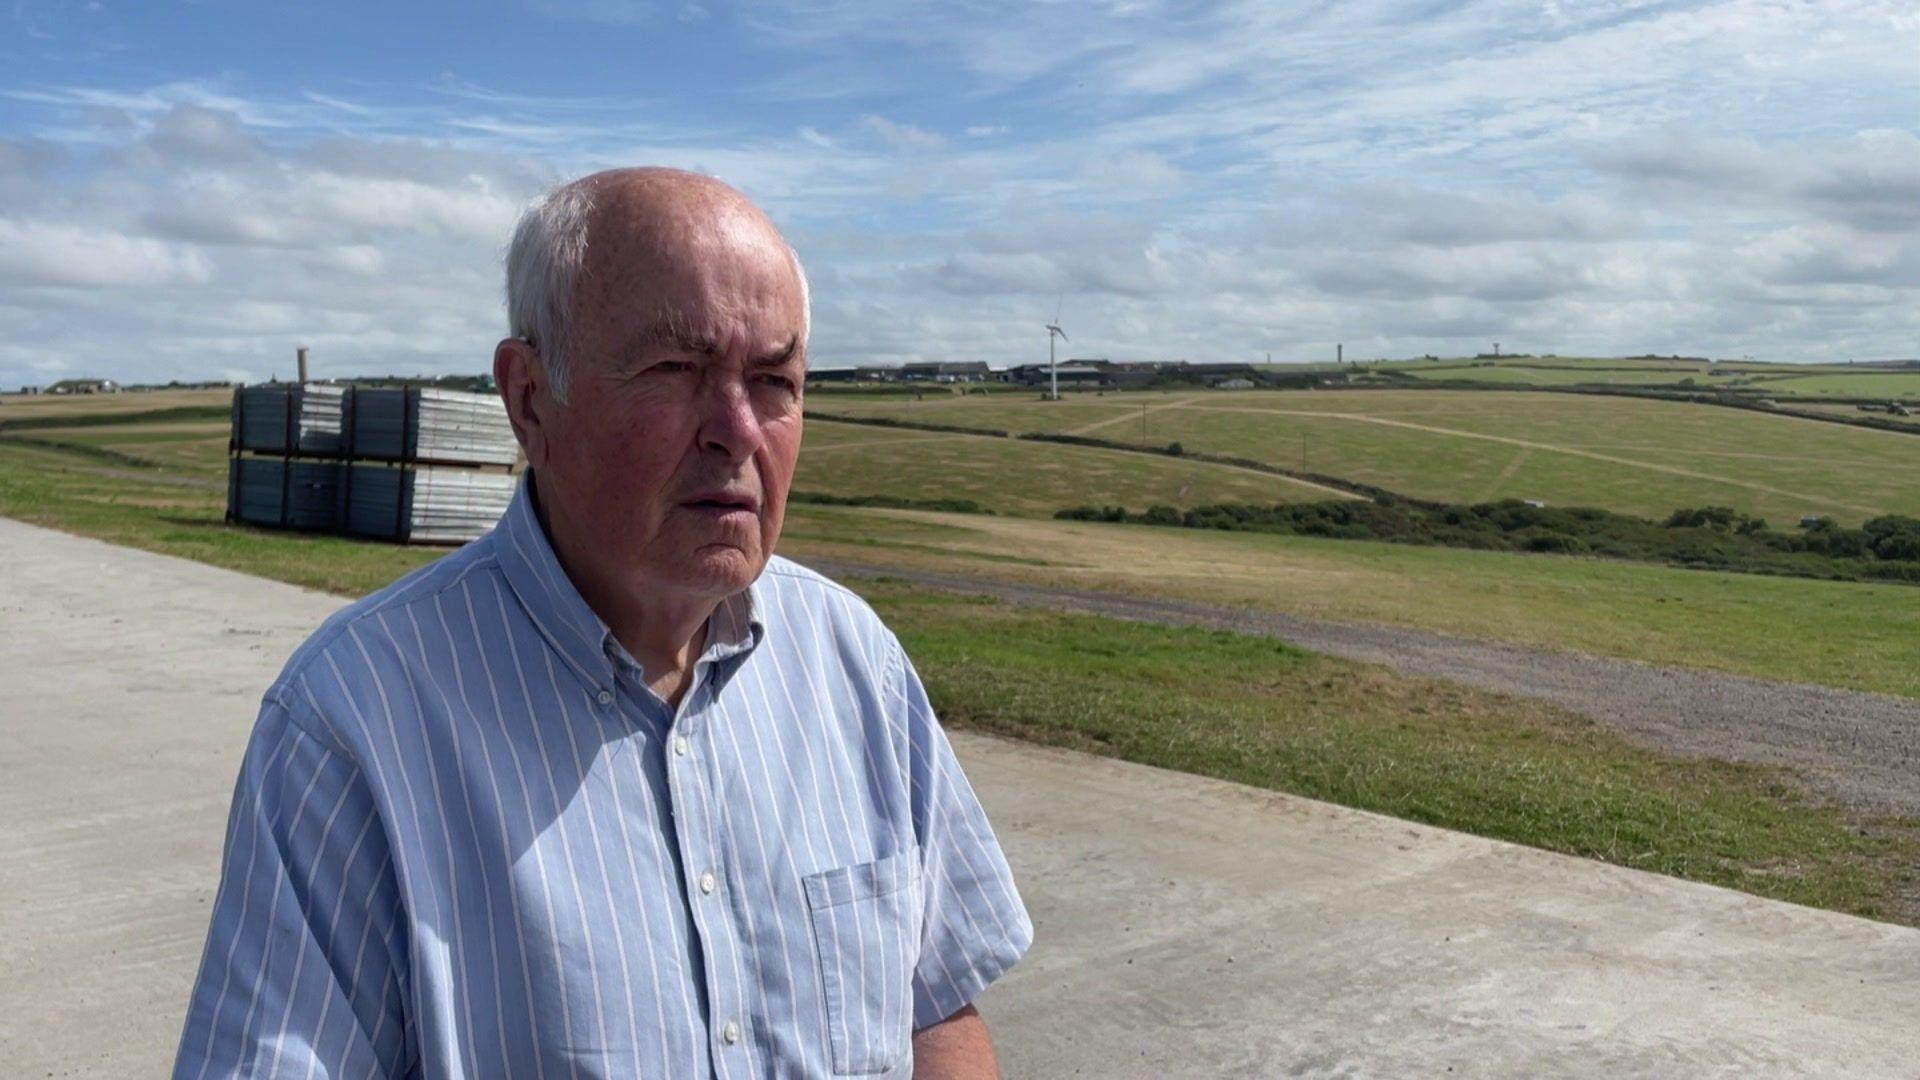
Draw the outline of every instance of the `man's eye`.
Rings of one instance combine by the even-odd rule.
[[[645,372],[653,374],[680,374],[692,371],[695,367],[691,362],[683,361],[662,361],[648,367]]]
[[[787,376],[769,374],[761,376],[761,382],[792,393],[796,388],[795,383]]]

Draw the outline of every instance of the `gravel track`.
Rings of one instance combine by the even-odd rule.
[[[989,595],[1017,604],[1163,624],[1201,626],[1269,636],[1309,650],[1385,666],[1401,672],[1549,702],[1592,719],[1641,744],[1677,754],[1785,767],[1801,775],[1811,788],[1856,811],[1920,816],[1920,700],[1516,646],[1426,631],[1347,624],[1182,600],[1145,598],[824,559],[808,559],[807,564],[832,577],[889,577],[935,588]]]

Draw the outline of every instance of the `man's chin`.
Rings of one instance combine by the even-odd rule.
[[[729,544],[714,544],[697,549],[682,565],[677,576],[685,587],[718,596],[729,595],[746,588],[759,576],[767,561],[764,555]]]

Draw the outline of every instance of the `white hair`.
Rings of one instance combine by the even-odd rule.
[[[506,301],[510,335],[530,343],[541,356],[554,397],[565,404],[571,379],[571,343],[568,325],[574,287],[586,258],[589,224],[594,205],[592,193],[584,184],[570,183],[554,189],[528,207],[519,220],[506,256]],[[804,349],[810,333],[810,285],[798,255],[789,244],[785,247],[802,296],[801,344]]]

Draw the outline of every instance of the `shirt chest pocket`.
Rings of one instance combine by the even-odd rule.
[[[912,977],[919,953],[921,895],[919,850],[915,848],[877,861],[820,872],[803,879],[817,955],[834,1075],[883,1074],[901,1064],[910,1052],[913,1009]]]

